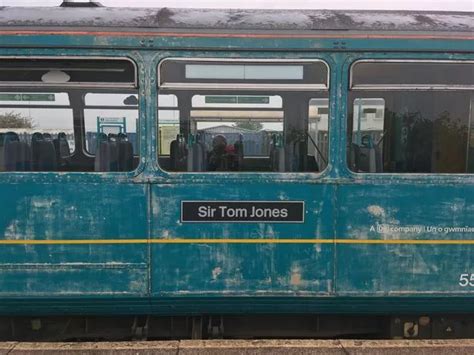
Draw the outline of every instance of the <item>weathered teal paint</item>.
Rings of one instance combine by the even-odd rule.
[[[1,35],[0,56],[82,56],[129,57],[137,63],[139,76],[140,144],[141,161],[137,171],[128,173],[0,173],[0,235],[2,239],[48,240],[95,239],[131,240],[178,238],[197,239],[247,238],[252,239],[394,239],[398,236],[370,232],[370,226],[390,218],[402,225],[422,224],[444,226],[474,224],[474,175],[375,175],[350,173],[346,165],[346,104],[349,65],[355,60],[363,58],[474,59],[472,40],[356,39],[277,39],[73,36],[65,35]],[[474,245],[385,245],[328,243],[320,244],[218,244],[205,243],[179,244],[141,243],[130,244],[32,245],[0,245],[0,314],[139,314],[256,313],[345,313],[474,312],[474,289],[461,288],[458,284],[460,273],[473,272]],[[330,161],[327,170],[320,174],[237,173],[215,174],[171,174],[160,170],[157,163],[156,68],[160,59],[172,57],[266,58],[323,58],[331,67],[330,108]],[[211,199],[305,200],[305,224],[180,224],[179,203],[186,199]],[[474,235],[453,235],[452,239],[474,239]],[[430,234],[429,239],[444,239],[446,235]],[[424,235],[409,235],[410,239],[429,238]]]
[[[16,239],[33,240],[144,238],[147,233],[147,221],[146,186],[139,184],[135,185],[110,183],[104,182],[100,184],[84,183],[39,183],[32,182],[20,184],[0,184],[0,194],[2,198],[2,215],[0,228],[4,239]],[[143,295],[147,293],[147,274],[148,256],[147,245],[1,245],[2,255],[0,266],[0,296],[26,296],[45,295],[50,296],[88,294],[96,295],[122,293],[134,295]],[[127,200],[127,210],[121,206]],[[131,219],[130,210],[135,211]]]
[[[328,50],[344,52],[349,51],[366,51],[383,49],[385,51],[423,51],[444,52],[452,48],[459,52],[472,52],[472,41],[463,39],[444,40],[404,39],[347,39],[342,35],[334,34],[334,38],[320,38],[314,39],[300,38],[296,35],[292,38],[203,38],[197,37],[193,38],[150,36],[143,37],[137,36],[96,36],[78,35],[74,36],[64,35],[2,35],[0,41],[1,47],[11,47],[16,48],[20,47],[39,48],[49,47],[78,48],[82,47],[95,48],[120,48],[148,50],[196,49],[203,50],[263,50],[299,51],[308,52],[324,50]]]
[[[205,185],[192,183],[180,184],[160,184],[152,187],[152,234],[165,237],[210,238],[254,238],[258,239],[279,238],[299,239],[304,238],[324,238],[331,239],[333,232],[331,222],[334,218],[331,198],[334,194],[334,187],[324,184],[260,183],[256,182],[244,184],[236,182],[224,184],[217,182]],[[334,250],[332,244],[322,246],[309,244],[293,245],[262,244],[252,245],[210,245],[204,244],[172,245],[152,245],[152,266],[153,294],[157,296],[179,294],[218,294],[222,292],[242,295],[315,294],[328,295],[333,293],[333,260]],[[305,223],[300,224],[250,223],[246,224],[230,223],[201,224],[191,223],[177,223],[180,213],[180,199],[191,199],[202,200],[214,199],[219,200],[305,200],[306,204]]]

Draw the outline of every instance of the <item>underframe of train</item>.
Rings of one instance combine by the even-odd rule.
[[[474,337],[474,314],[456,315],[422,315],[378,316],[356,315],[345,316],[344,315],[252,315],[172,316],[124,316],[102,317],[97,316],[47,317],[0,317],[0,341],[107,341],[197,339],[315,339],[345,338],[376,339],[450,339]]]

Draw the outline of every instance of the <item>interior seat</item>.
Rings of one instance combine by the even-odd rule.
[[[97,141],[97,146],[94,165],[94,171],[99,172],[122,171],[119,159],[120,153],[120,140],[124,138],[120,138],[115,134],[111,134],[107,135],[103,133],[99,133]],[[129,162],[129,157],[126,156],[130,154],[124,152],[124,160],[122,163],[124,167],[127,164],[133,164],[133,146],[131,151],[132,157],[132,163]]]
[[[32,135],[31,141],[32,161],[32,166],[34,171],[53,171],[57,170],[56,152],[53,141],[50,134],[44,134],[37,132]]]
[[[187,171],[187,160],[188,152],[187,146],[184,140],[184,135],[178,134],[175,140],[170,143],[170,170],[175,171]]]
[[[133,147],[132,143],[128,140],[127,135],[123,133],[119,133],[117,137],[118,149],[118,171],[133,171]]]
[[[383,172],[383,165],[382,154],[380,148],[371,144],[362,145],[362,146],[353,143],[351,144],[350,159],[350,165],[352,170],[356,172],[370,172],[368,173]]]
[[[4,134],[3,161],[3,171],[29,171],[30,169],[31,152],[28,144],[20,141],[18,134],[14,132],[8,132]]]
[[[0,171],[3,171],[4,167],[4,143],[5,133],[0,133]]]
[[[272,171],[277,172],[285,172],[285,151],[282,145],[282,136],[273,135],[271,142],[270,157],[271,167]]]
[[[243,137],[240,133],[239,138],[234,144],[235,152],[237,158],[236,163],[237,166],[236,167],[237,170],[241,170],[243,165],[244,155],[244,150]]]
[[[118,138],[116,134],[109,134],[108,137],[109,146],[109,150],[108,163],[109,167],[107,171],[119,171],[119,147]]]
[[[64,132],[60,132],[57,137],[57,138],[53,140],[54,145],[56,154],[56,159],[59,170],[66,170],[70,162],[70,157],[71,157],[69,144],[67,138],[66,134]]]
[[[97,145],[94,164],[94,170],[97,172],[101,172],[110,171],[109,160],[109,144],[107,136],[103,133],[99,133],[97,137]]]
[[[57,169],[56,152],[52,138],[50,134],[46,134],[42,136],[44,140],[43,145],[41,152],[41,166],[42,171],[56,171]]]
[[[206,160],[207,155],[206,150],[204,145],[201,141],[201,137],[199,134],[193,137],[193,141],[188,145],[187,154],[187,171],[196,171],[198,172],[205,171],[207,165]]]

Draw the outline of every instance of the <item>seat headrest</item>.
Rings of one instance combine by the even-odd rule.
[[[99,133],[97,138],[98,142],[103,142],[108,140],[107,135],[104,133]]]
[[[19,141],[19,137],[17,133],[15,132],[6,132],[4,138],[4,143],[16,141]]]
[[[36,132],[34,133],[33,134],[31,138],[33,144],[34,143],[35,143],[39,141],[42,141],[44,137],[42,133]]]

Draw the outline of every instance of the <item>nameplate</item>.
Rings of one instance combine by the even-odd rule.
[[[244,222],[248,223],[255,222],[280,223],[304,223],[304,201],[181,201],[181,222]]]

